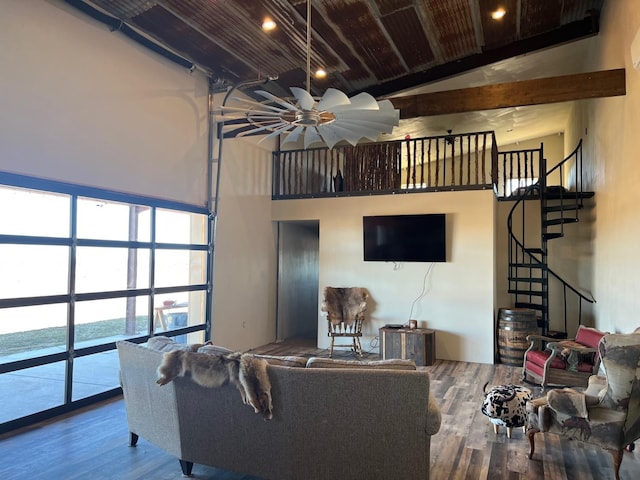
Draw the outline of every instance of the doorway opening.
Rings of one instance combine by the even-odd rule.
[[[278,222],[278,278],[276,336],[277,341],[297,339],[317,342],[318,333],[319,257],[319,220],[309,221],[286,221]]]

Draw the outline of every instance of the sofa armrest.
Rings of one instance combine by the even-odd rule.
[[[120,364],[120,372],[129,431],[159,446],[178,458],[182,458],[179,411],[175,396],[175,385],[171,384],[160,388],[155,382],[157,366],[161,363],[163,353],[126,341],[117,341],[117,347]]]
[[[441,414],[439,406],[435,398],[432,393],[429,394],[428,405],[427,409],[428,411],[427,422],[427,426],[426,431],[428,435],[435,435],[439,430],[441,426]]]

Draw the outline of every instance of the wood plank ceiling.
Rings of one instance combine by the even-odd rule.
[[[330,86],[351,95],[365,91],[380,99],[388,97],[401,112],[400,126],[391,134],[380,135],[379,140],[446,134],[452,128],[455,132],[495,130],[499,144],[508,144],[563,131],[572,103],[547,98],[535,103],[512,104],[503,109],[499,101],[483,110],[475,110],[474,88],[531,79],[583,73],[586,42],[599,32],[599,18],[606,0],[312,0],[311,72],[320,67],[329,72],[325,79],[311,78],[311,92],[320,97]],[[263,97],[251,93],[255,89],[266,90],[280,97],[291,97],[290,86],[305,87],[307,50],[306,35],[306,0],[65,0],[70,4],[90,14],[107,24],[110,29],[135,38],[142,36],[180,56],[186,63],[206,71],[221,92],[244,82],[254,82],[239,89],[261,101]],[[612,75],[612,85],[596,85],[595,90],[582,98],[593,98],[601,91],[615,91],[617,95],[624,95],[624,76]],[[451,96],[423,95],[453,88],[468,94],[451,100]],[[265,17],[273,19],[278,27],[269,33],[262,31],[261,24]],[[493,20],[490,14],[501,6],[507,12],[501,20]]]
[[[319,95],[330,86],[350,94],[365,90],[377,97],[390,96],[397,92],[428,83],[484,65],[529,52],[593,35],[598,32],[598,17],[605,0],[312,0],[312,71],[322,66],[329,74],[324,80],[312,79],[312,92]],[[94,6],[154,39],[205,70],[214,78],[231,84],[278,75],[277,80],[260,87],[279,95],[290,96],[289,86],[303,86],[306,82],[306,0],[87,0],[82,3]],[[261,29],[262,20],[268,16],[277,23],[277,28],[268,34]],[[490,13],[502,6],[507,13],[502,20],[493,20]]]

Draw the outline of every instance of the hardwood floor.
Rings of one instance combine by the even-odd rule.
[[[612,461],[608,453],[598,448],[562,439],[554,435],[536,435],[536,452],[532,460],[527,459],[528,443],[521,429],[514,430],[512,439],[507,439],[503,428],[496,436],[489,421],[480,411],[483,384],[519,383],[519,369],[502,365],[490,365],[438,360],[433,367],[425,367],[431,374],[433,391],[441,407],[443,422],[439,433],[432,437],[431,452],[431,480],[465,479],[474,480],[513,479],[587,479],[613,479]],[[160,480],[181,478],[181,472],[176,459],[141,438],[136,448],[128,448],[128,434],[123,400],[116,399],[0,437],[0,449],[3,461],[0,465],[0,478],[5,480],[20,479],[40,480],[111,479],[133,480],[144,479]],[[293,354],[305,356],[327,356],[327,351],[313,348],[304,342],[286,342],[262,347],[253,352],[276,354]],[[252,477],[223,471],[195,464],[193,478],[207,480],[259,480]],[[621,470],[621,479],[640,479],[640,453],[625,452]],[[353,358],[344,353],[336,353],[336,358]],[[369,352],[366,358],[377,359],[377,353]],[[530,386],[537,397],[540,390]]]
[[[439,433],[432,437],[431,452],[431,480],[460,479],[545,479],[594,480],[613,479],[613,462],[609,453],[597,447],[564,439],[552,434],[536,434],[536,451],[531,461],[527,457],[529,446],[528,441],[521,429],[514,429],[512,439],[507,439],[505,428],[495,435],[489,420],[480,411],[483,395],[482,388],[487,381],[491,385],[510,383],[521,384],[520,377],[521,368],[506,366],[444,361],[439,360],[433,367],[426,367],[431,375],[433,393],[439,401],[443,419]],[[640,454],[635,451],[624,453],[620,474],[621,479],[640,479]],[[533,391],[534,398],[541,396],[539,387],[524,384]]]

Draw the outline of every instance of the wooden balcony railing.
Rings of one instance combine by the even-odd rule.
[[[330,150],[325,148],[301,150],[277,151],[273,153],[273,199],[387,193],[494,188],[497,179],[498,155],[494,131],[482,132],[446,135],[334,148]]]

